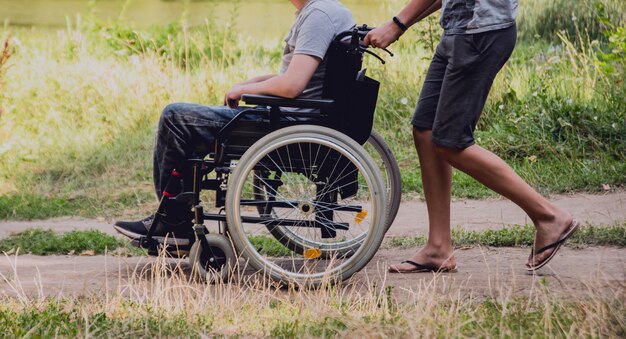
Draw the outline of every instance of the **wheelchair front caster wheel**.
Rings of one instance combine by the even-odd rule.
[[[209,234],[205,234],[206,245],[200,240],[195,241],[190,250],[189,259],[192,269],[193,275],[204,281],[211,283],[215,283],[219,281],[227,281],[237,260],[229,239],[225,235]]]

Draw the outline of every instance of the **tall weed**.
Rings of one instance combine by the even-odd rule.
[[[236,267],[232,282],[207,285],[189,278],[189,267],[162,256],[154,260],[143,261],[134,267],[123,263],[118,271],[108,272],[106,289],[76,296],[44,297],[48,287],[45,281],[35,281],[39,294],[32,296],[26,293],[18,270],[0,273],[0,278],[7,284],[7,292],[16,296],[0,298],[0,334],[4,337],[92,337],[144,336],[149,337],[220,337],[224,336],[296,338],[305,337],[530,337],[624,337],[626,326],[623,315],[626,310],[623,297],[624,286],[609,280],[600,272],[573,291],[558,284],[548,288],[546,278],[536,277],[529,286],[523,286],[513,278],[500,276],[511,272],[493,272],[488,286],[478,291],[469,281],[438,274],[430,278],[417,279],[411,288],[394,288],[384,272],[374,271],[362,273],[345,284],[329,285],[314,289],[292,286],[283,288],[259,274],[249,275],[243,267]],[[14,260],[16,268],[21,259]]]
[[[0,45],[1,49],[0,50],[0,118],[3,112],[2,105],[4,101],[3,99],[4,93],[4,82],[3,78],[9,67],[8,61],[12,54],[12,49],[11,40],[10,36],[4,37],[0,40]],[[2,152],[0,147],[0,153]],[[0,138],[1,141],[1,135]]]
[[[546,41],[556,43],[560,42],[556,34],[560,32],[566,36],[571,37],[581,34],[592,40],[604,40],[603,32],[606,28],[605,23],[600,23],[597,16],[604,16],[611,24],[620,25],[626,23],[626,4],[620,0],[527,0],[520,1],[519,12],[519,29],[520,39],[525,42]]]

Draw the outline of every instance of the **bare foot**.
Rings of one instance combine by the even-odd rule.
[[[572,215],[560,209],[555,216],[550,220],[539,221],[535,222],[536,230],[534,245],[535,252],[536,251],[559,240],[561,236],[567,232],[574,220]],[[536,266],[540,263],[544,262],[557,248],[552,248],[533,256],[532,252],[526,265],[528,268]]]
[[[427,245],[418,251],[410,260],[421,265],[439,268],[440,271],[448,271],[456,269],[457,265],[455,256],[452,248],[447,249],[431,246],[427,244]],[[395,272],[410,272],[416,270],[415,265],[408,263],[402,263],[400,264],[389,266],[390,271]]]

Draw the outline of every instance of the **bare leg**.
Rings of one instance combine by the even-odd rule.
[[[435,146],[431,140],[431,130],[423,131],[413,129],[413,135],[416,149],[418,153],[421,169],[423,188],[427,206],[429,222],[429,231],[427,244],[413,256],[412,261],[422,264],[452,269],[456,267],[456,260],[453,253],[450,230],[451,166],[436,151]],[[399,264],[394,267],[401,271],[414,269],[411,264]]]
[[[571,215],[557,207],[538,193],[513,171],[504,161],[494,154],[476,145],[474,145],[462,150],[457,150],[444,147],[436,146],[437,153],[451,165],[468,174],[489,188],[511,200],[523,209],[528,215],[536,227],[537,231],[535,242],[535,248],[540,248],[556,241],[567,230],[573,219]],[[537,256],[534,263],[528,262],[533,266],[551,254],[552,251],[546,251],[541,255]]]

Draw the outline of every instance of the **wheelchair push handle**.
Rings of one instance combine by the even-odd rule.
[[[358,49],[362,52],[369,54],[373,56],[379,60],[383,65],[386,62],[380,56],[369,50],[362,43],[363,40],[368,33],[376,27],[368,27],[366,23],[362,25],[354,28],[340,33],[336,36],[335,41],[343,41],[346,37],[350,36],[351,38],[349,43],[353,48]],[[387,52],[392,58],[395,55],[389,50],[384,47],[383,51]]]
[[[363,24],[362,26],[358,26],[353,28],[354,29],[347,30],[340,33],[336,36],[335,41],[341,41],[345,38],[349,36],[353,37],[351,41],[352,43],[356,40],[363,40],[363,39],[367,34],[368,33],[376,27],[368,27],[367,24]]]

